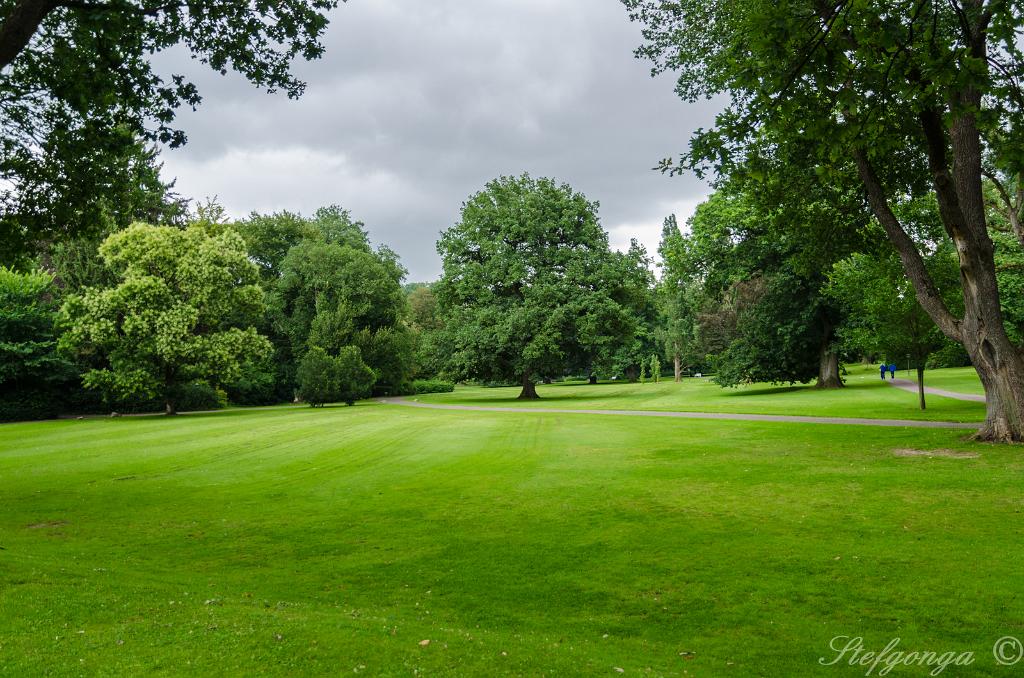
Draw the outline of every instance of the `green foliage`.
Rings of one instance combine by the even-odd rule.
[[[683,236],[669,223],[663,236],[666,316],[675,324],[671,338],[689,364],[713,366],[716,382],[726,387],[749,382],[804,383],[820,376],[823,354],[838,362],[833,347],[833,332],[840,319],[837,307],[824,295],[825,273],[845,246],[834,242],[834,250],[808,259],[808,250],[829,249],[824,245],[806,245],[816,238],[816,231],[845,218],[841,214],[828,216],[825,206],[833,204],[832,200],[816,203],[803,196],[789,211],[770,208],[754,185],[736,181],[720,189],[699,206],[689,222],[690,234]]]
[[[901,365],[909,355],[915,366],[925,366],[931,354],[944,346],[945,342],[942,334],[920,306],[897,258],[891,252],[887,256],[855,255],[835,266],[828,292],[850,309],[850,320],[841,331],[844,341],[852,348],[867,356],[876,356]],[[947,250],[936,254],[936,264],[946,264],[949,272],[956,275],[956,260],[947,256],[951,253]]]
[[[340,401],[352,406],[355,401],[368,396],[375,380],[374,372],[362,361],[358,347],[350,346],[342,347],[337,356],[333,357],[320,347],[314,346],[309,349],[300,362],[297,373],[300,397],[313,407],[322,406],[327,402]]]
[[[1,257],[7,261],[34,241],[88,232],[102,223],[104,214],[112,211],[126,217],[113,219],[122,227],[132,220],[159,221],[141,205],[154,195],[160,203],[166,191],[139,139],[178,146],[186,142],[185,133],[172,125],[179,107],[195,108],[202,100],[196,86],[181,75],[160,73],[152,57],[179,44],[196,60],[223,74],[232,69],[259,87],[298,97],[305,86],[289,72],[295,58],[315,59],[324,52],[319,40],[327,25],[326,12],[337,5],[336,0],[284,0],[272,3],[224,2],[219,0],[161,3],[127,0],[104,2],[27,2],[4,0],[0,4],[4,30],[0,38],[0,147],[0,175],[4,179],[0,197],[0,237],[6,246]]]
[[[259,360],[271,350],[269,344],[250,324],[264,310],[256,267],[247,258],[241,238],[229,229],[212,236],[199,224],[183,229],[137,224],[106,238],[99,254],[118,282],[115,286],[88,288],[67,298],[62,310],[66,331],[61,340],[62,347],[88,365],[83,384],[115,397],[162,397],[169,412],[174,412],[176,388],[201,379],[218,385],[238,378],[246,362]]]
[[[638,248],[626,254],[610,252],[607,236],[599,224],[595,205],[566,185],[525,176],[497,178],[463,204],[460,222],[443,233],[438,245],[445,272],[434,290],[441,310],[446,345],[451,348],[447,368],[455,378],[473,378],[488,381],[523,381],[524,395],[529,396],[534,378],[557,375],[611,354],[637,332],[637,310],[648,300],[650,274]]]
[[[410,377],[414,366],[415,339],[403,322],[407,309],[401,281],[405,274],[393,252],[385,248],[373,251],[360,224],[349,220],[342,210],[321,210],[314,219],[312,232],[290,248],[279,266],[280,276],[269,288],[270,317],[291,356],[303,356],[310,346],[318,346],[333,354],[348,346],[358,346],[364,359],[377,376],[378,384],[383,391],[398,391]]]
[[[374,372],[362,359],[359,349],[353,345],[341,348],[335,360],[338,389],[338,399],[350,406],[358,400],[369,396],[372,388],[377,377]]]
[[[297,372],[298,388],[298,395],[312,407],[317,407],[337,399],[339,390],[337,363],[321,348],[315,346],[308,350],[299,363]]]
[[[658,311],[657,334],[664,356],[682,371],[691,368],[700,371],[707,371],[706,357],[698,339],[698,314],[705,300],[704,281],[695,268],[689,241],[680,231],[675,214],[665,219],[658,251],[661,259],[661,277],[654,292]]]
[[[411,391],[413,394],[444,393],[453,392],[455,388],[454,382],[436,379],[416,379],[411,384]]]
[[[70,379],[69,366],[57,353],[54,326],[56,310],[52,299],[53,289],[51,275],[39,271],[19,273],[0,266],[0,394],[0,420],[34,419],[51,417],[60,412],[62,400],[59,390],[62,381]]]
[[[703,332],[710,347],[721,347],[713,355],[714,381],[723,386],[735,386],[742,383],[760,382],[783,383],[806,383],[819,375],[819,361],[822,338],[819,329],[819,288],[789,271],[781,271],[771,275],[737,283],[727,292],[725,304],[705,313],[701,319]]]
[[[661,362],[657,355],[652,355],[650,358],[650,372],[653,382],[657,383],[660,382],[661,372]]]

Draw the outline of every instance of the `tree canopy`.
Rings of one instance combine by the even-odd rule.
[[[450,351],[448,368],[457,376],[499,381],[518,380],[522,385],[521,398],[536,398],[535,379],[557,375],[569,367],[588,366],[597,356],[611,354],[617,345],[632,337],[637,329],[636,310],[648,293],[649,272],[637,253],[613,253],[596,214],[598,206],[567,186],[546,178],[536,179],[524,175],[496,179],[464,203],[459,223],[444,232],[437,246],[443,262],[443,274],[435,289]]]
[[[61,339],[62,348],[91,365],[84,375],[84,386],[121,396],[162,397],[168,414],[174,413],[179,388],[197,380],[220,385],[239,375],[245,363],[262,358],[271,350],[268,342],[251,326],[264,307],[256,267],[248,260],[241,237],[229,229],[211,235],[202,224],[180,229],[139,223],[108,237],[99,250],[103,260],[118,282],[114,286],[87,288],[67,299],[62,310],[67,331]]]
[[[1024,170],[1024,154],[1019,143],[1024,103],[1019,83],[1024,75],[1024,57],[1018,37],[1024,22],[1024,5],[993,0],[913,0],[818,3],[780,3],[769,0],[682,0],[668,4],[655,0],[624,0],[632,18],[643,23],[646,43],[637,53],[653,60],[654,70],[678,73],[677,92],[688,101],[723,94],[729,101],[711,129],[699,131],[681,161],[665,160],[664,170],[692,169],[729,176],[767,146],[794,160],[803,152],[803,166],[825,176],[856,177],[872,211],[899,256],[922,307],[947,337],[963,344],[985,387],[989,413],[977,437],[992,440],[1024,440],[1024,359],[1004,327],[984,195],[984,177],[1007,185]],[[900,202],[929,194],[936,196],[941,222],[959,254],[964,314],[952,313],[925,265],[923,253],[898,215]]]
[[[133,178],[145,164],[142,143],[155,142],[175,147],[187,141],[184,132],[174,126],[176,111],[183,106],[195,109],[202,100],[197,87],[180,74],[157,72],[152,55],[180,45],[196,60],[223,74],[232,69],[257,86],[297,98],[305,85],[289,69],[295,58],[316,59],[324,52],[320,38],[327,25],[326,12],[337,5],[337,0],[284,0],[274,3],[220,0],[165,2],[161,0],[0,0],[0,180],[0,233],[8,247],[23,249],[33,240],[76,234],[95,228],[103,210],[123,211],[138,198],[139,189]],[[148,218],[145,214],[133,213],[132,219]]]

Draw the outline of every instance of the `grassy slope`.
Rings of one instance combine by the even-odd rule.
[[[924,411],[919,410],[917,395],[882,383],[875,369],[858,366],[850,369],[844,390],[817,390],[812,385],[776,386],[761,384],[725,390],[707,379],[686,379],[678,385],[670,379],[654,384],[603,383],[594,386],[580,383],[564,383],[537,386],[541,401],[523,403],[516,400],[519,387],[497,388],[459,387],[454,393],[417,396],[422,401],[455,404],[517,405],[527,407],[553,407],[569,409],[627,409],[808,415],[813,416],[913,419],[959,421],[982,421],[985,413],[984,404],[933,396],[928,396],[928,408]],[[929,371],[926,383],[937,386],[941,377],[932,378],[942,371]]]
[[[973,674],[1006,675],[991,663],[991,643],[1004,634],[1024,635],[1020,480],[1024,467],[1019,450],[967,443],[950,431],[429,411],[363,403],[355,408],[293,409],[163,418],[86,420],[0,426],[0,674],[346,674],[537,674],[616,675],[615,667],[658,675],[809,675],[836,634],[861,635],[877,649],[898,635],[907,649],[974,650],[978,657]],[[895,458],[893,447],[970,449],[979,459]],[[827,674],[863,675],[865,668],[829,667]]]
[[[984,390],[973,366],[965,368],[953,368],[937,370],[929,370],[925,372],[925,385],[956,392],[979,394],[984,394]],[[916,380],[916,375],[911,378]]]

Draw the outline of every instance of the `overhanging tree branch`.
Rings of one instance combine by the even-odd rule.
[[[16,4],[4,18],[0,30],[0,69],[7,67],[27,45],[47,15],[55,9],[60,4],[58,0],[23,0]]]
[[[925,265],[916,245],[907,233],[890,207],[883,188],[864,149],[855,149],[853,154],[873,212],[897,251],[915,290],[918,301],[944,334],[954,341],[962,341],[960,326],[961,322],[950,312]]]

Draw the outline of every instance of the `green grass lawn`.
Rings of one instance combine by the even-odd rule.
[[[844,389],[820,390],[811,385],[784,386],[761,384],[724,389],[707,378],[688,378],[677,384],[670,379],[654,383],[601,383],[593,386],[579,381],[537,386],[540,401],[518,402],[519,387],[498,388],[460,387],[453,393],[416,396],[419,401],[437,403],[560,408],[569,409],[635,409],[665,411],[682,411],[908,419],[971,422],[984,420],[985,404],[934,396],[927,396],[927,410],[920,411],[917,394],[894,388],[880,380],[877,369],[858,365],[849,368]],[[967,380],[958,369],[955,377],[939,377],[946,369],[926,372],[926,384],[953,390],[952,385]],[[951,385],[937,386],[942,378]]]
[[[925,385],[933,387],[958,392],[973,394],[984,394],[984,390],[976,372],[972,366],[964,368],[952,368],[936,370],[926,370],[925,375]],[[911,378],[916,380],[916,375]]]
[[[975,651],[971,675],[1013,675],[992,661],[991,644],[1003,635],[1024,636],[1022,449],[967,443],[958,431],[515,413],[441,411],[362,403],[353,408],[287,409],[183,416],[46,422],[0,426],[0,675],[621,675],[845,675],[864,675],[864,667],[818,665],[835,635],[864,636],[866,647],[880,649],[896,636],[905,650]],[[810,394],[797,391],[756,396],[759,407],[808,411]],[[896,456],[902,448],[967,452],[974,458]],[[648,406],[646,395],[618,395],[618,405]],[[888,675],[927,675],[921,668],[898,668]],[[884,399],[900,392],[863,387]]]

